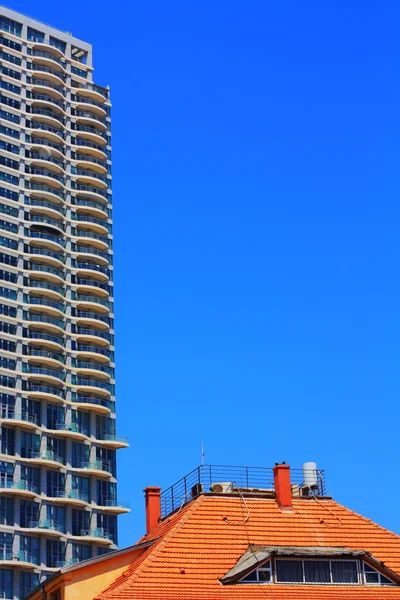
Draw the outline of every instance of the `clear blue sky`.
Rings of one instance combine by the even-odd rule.
[[[310,459],[326,470],[328,486],[335,499],[400,533],[399,411],[400,265],[399,218],[400,95],[399,2],[337,2],[181,0],[126,1],[70,0],[61,4],[47,0],[17,0],[10,6],[94,43],[96,83],[111,85],[113,105],[113,155],[118,422],[120,434],[130,436],[131,449],[119,451],[119,497],[132,503],[132,515],[120,519],[120,546],[134,542],[144,531],[142,488],[147,484],[168,486],[200,463],[200,443],[204,440],[208,463],[272,466],[283,459],[297,467]]]

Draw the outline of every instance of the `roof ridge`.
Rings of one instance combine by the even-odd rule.
[[[393,531],[382,526],[372,520],[357,512],[352,509],[347,507],[340,503],[335,500],[331,500],[339,507],[343,509],[347,512],[349,512],[357,516],[359,519],[369,523],[379,530],[384,531],[394,537],[398,539],[399,535],[394,532]]]
[[[159,538],[159,542],[156,541],[154,545],[150,546],[148,556],[144,559],[142,563],[132,574],[125,576],[126,577],[125,581],[121,581],[117,586],[115,581],[110,585],[93,600],[102,600],[107,598],[108,592],[113,590],[117,587],[125,586],[129,586],[137,580],[147,566],[152,563],[164,548],[169,541],[184,525],[187,521],[189,517],[191,517],[202,503],[203,503],[205,496],[202,495],[195,499],[191,506],[189,505],[182,518],[178,520],[164,536]],[[131,566],[121,575],[124,575],[132,567]],[[178,514],[181,509],[179,509]]]

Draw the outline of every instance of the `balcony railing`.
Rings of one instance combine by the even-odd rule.
[[[64,247],[65,246],[65,242],[62,238],[35,230],[31,229],[27,232],[27,236],[34,238],[42,239],[54,242]]]
[[[115,406],[114,402],[103,398],[99,398],[92,396],[72,395],[72,401],[76,403],[98,405],[108,409],[112,412],[114,412]]]
[[[51,335],[44,332],[40,332],[34,331],[29,330],[28,332],[23,334],[23,336],[29,339],[35,339],[53,342],[65,347],[65,343],[64,339],[58,336]]]
[[[88,436],[89,434],[88,429],[87,429],[79,424],[75,423],[70,423],[68,424],[64,422],[60,422],[62,423],[56,423],[56,430],[64,431],[82,434]]]
[[[35,279],[30,279],[30,281],[26,284],[30,287],[50,290],[62,295],[64,294],[64,288],[60,286],[53,285],[43,281],[33,280]]]
[[[81,529],[80,534],[82,536],[88,536],[107,539],[112,541],[112,537],[111,534],[107,532],[102,528],[94,528],[92,529]]]
[[[50,394],[55,395],[61,398],[64,398],[64,391],[61,389],[50,386],[32,384],[32,383],[28,382],[26,386],[26,390],[24,391],[31,392],[35,392],[46,393]]]
[[[105,356],[111,360],[113,360],[113,353],[110,351],[106,349],[97,346],[89,345],[77,344],[76,352],[89,352],[99,354]]]
[[[65,362],[65,357],[60,354],[52,352],[46,349],[39,349],[29,346],[25,346],[23,350],[23,354],[30,357],[42,357],[51,359],[55,360],[64,364]]]
[[[5,480],[0,480],[0,489],[12,489],[17,490],[28,491],[34,493],[38,493],[38,487],[24,480],[12,481]]]
[[[78,327],[77,330],[76,334],[79,335],[85,335],[102,338],[110,342],[111,344],[112,340],[112,336],[109,334],[95,329],[89,328],[84,328]]]
[[[35,414],[24,411],[20,413],[15,412],[14,409],[7,406],[5,411],[5,407],[3,404],[0,408],[0,419],[9,419],[27,422],[32,424],[39,425],[39,419]]]
[[[274,493],[274,477],[272,468],[262,467],[207,465],[201,465],[167,489],[161,493],[161,513],[164,517],[180,508],[192,498],[203,492],[209,492],[214,484],[229,482],[231,492],[239,495],[245,491],[252,490],[264,491],[266,493]],[[321,496],[327,495],[324,480],[323,471],[316,471],[317,485],[314,495]],[[301,489],[303,487],[304,475],[303,470],[291,469],[291,481]]]
[[[63,381],[65,381],[65,374],[63,371],[59,371],[54,369],[50,369],[38,367],[28,364],[29,365],[23,364],[23,372],[30,374],[39,375],[45,375],[49,376],[54,377]]]

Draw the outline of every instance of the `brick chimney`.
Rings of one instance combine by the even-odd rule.
[[[283,510],[292,510],[292,495],[290,475],[290,466],[285,464],[286,463],[276,464],[277,465],[273,468],[274,476],[274,484],[276,496],[276,501],[279,507]]]
[[[146,535],[148,535],[158,524],[161,518],[161,488],[156,486],[148,486],[143,490],[145,494],[146,525]]]

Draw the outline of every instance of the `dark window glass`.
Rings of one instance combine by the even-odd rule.
[[[358,583],[357,561],[344,561],[337,560],[331,561],[332,579],[332,583]]]
[[[18,139],[20,135],[18,131],[3,125],[0,125],[0,133],[7,135],[14,138]],[[0,110],[0,116],[3,111]],[[7,148],[3,148],[6,149],[7,151]]]
[[[35,29],[28,27],[28,39],[29,41],[33,41],[39,43],[43,43],[44,41],[44,33]]]
[[[22,24],[19,23],[15,21],[4,16],[0,16],[0,28],[1,30],[12,34],[18,37],[21,37],[22,29]]]
[[[39,504],[32,501],[26,500],[21,499],[20,504],[20,526],[26,528],[35,526],[39,519]]]
[[[276,560],[276,566],[277,582],[303,582],[303,572],[302,561],[298,560]]]
[[[14,525],[14,511],[13,498],[1,496],[0,499],[0,525],[6,525],[10,526]]]
[[[329,561],[316,561],[308,560],[304,562],[305,582],[315,582],[326,583],[330,582],[330,566]]]
[[[6,569],[0,569],[0,589],[4,595],[1,597],[5,598],[9,598],[9,599],[13,598],[13,574],[12,570]]]
[[[5,427],[0,427],[0,446],[2,454],[13,455],[15,454],[15,433],[14,429],[9,428]]]
[[[20,570],[20,590],[19,592],[20,598],[23,598],[32,590],[39,584],[39,574]]]

